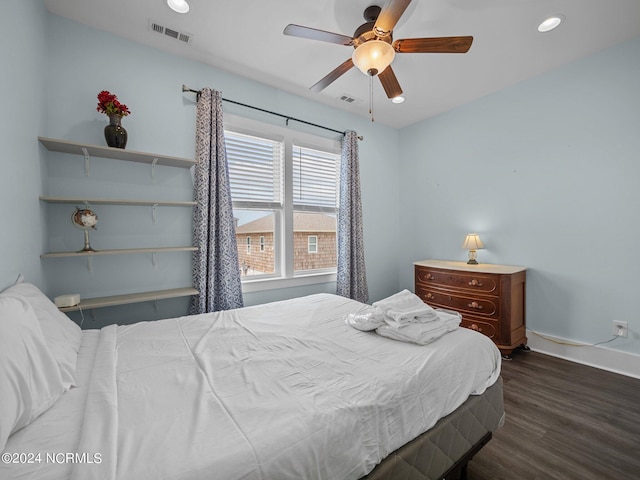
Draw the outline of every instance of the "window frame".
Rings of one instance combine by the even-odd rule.
[[[324,136],[303,132],[286,127],[262,122],[244,117],[225,113],[224,130],[240,134],[249,135],[283,142],[284,157],[283,188],[283,200],[281,205],[233,201],[234,209],[274,210],[274,253],[275,257],[274,274],[261,275],[257,277],[243,277],[242,282],[243,292],[249,293],[258,291],[334,282],[336,281],[336,268],[320,269],[294,272],[294,254],[293,215],[294,211],[302,211],[318,213],[331,213],[337,215],[338,210],[337,199],[335,209],[326,207],[293,204],[293,145],[332,153],[338,155],[338,164],[336,170],[336,181],[339,182],[339,166],[341,151],[341,135]]]

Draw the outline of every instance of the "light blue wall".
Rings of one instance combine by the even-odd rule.
[[[612,319],[628,321],[632,337],[609,345],[622,351],[640,352],[634,302],[640,284],[634,240],[638,236],[640,123],[640,54],[640,38],[482,99],[438,117],[398,131],[207,66],[148,48],[46,13],[40,1],[11,1],[1,4],[1,83],[7,95],[0,131],[4,145],[0,179],[1,260],[0,288],[10,284],[20,272],[52,296],[73,290],[88,295],[121,293],[149,288],[169,288],[189,283],[189,260],[181,254],[159,256],[155,269],[147,255],[95,259],[91,275],[84,260],[42,260],[37,256],[47,250],[80,248],[83,235],[69,224],[72,206],[40,205],[38,194],[191,199],[191,176],[187,170],[159,167],[154,184],[147,166],[93,159],[89,178],[85,177],[81,158],[46,152],[34,139],[40,135],[102,145],[106,117],[95,111],[97,91],[108,88],[134,111],[123,121],[131,137],[127,148],[192,158],[194,151],[194,98],[179,91],[183,82],[195,88],[208,86],[221,90],[226,97],[341,129],[353,128],[366,137],[360,144],[367,268],[372,301],[413,285],[412,261],[427,258],[466,259],[460,246],[467,231],[479,231],[487,248],[479,252],[480,261],[528,266],[527,310],[529,327],[539,332],[590,343],[609,339]],[[152,224],[150,210],[140,207],[95,206],[100,218],[99,230],[92,235],[94,246],[103,248],[190,243],[190,214],[178,208],[159,208],[157,224]],[[95,319],[88,318],[85,326],[183,314],[186,302],[170,301],[128,307],[97,310]],[[333,284],[312,287],[248,294],[244,299],[251,304],[333,289]],[[278,123],[277,119],[226,104],[227,112]],[[24,38],[18,51],[5,47],[16,37]]]
[[[640,319],[636,306],[640,285],[637,240],[640,236],[640,118],[640,38],[636,39],[484,98],[473,103],[401,131],[401,229],[406,240],[400,251],[400,287],[412,288],[411,262],[417,259],[440,258],[466,261],[466,252],[460,248],[467,232],[478,231],[487,249],[478,252],[481,262],[527,266],[527,324],[534,331],[592,344],[611,338],[613,319],[629,321],[630,339],[618,339],[607,347],[640,354]]]
[[[2,94],[2,112],[0,119],[0,222],[0,290],[13,283],[21,272],[29,281],[46,289],[39,257],[43,247],[43,213],[38,198],[41,191],[41,156],[36,137],[43,128],[45,61],[47,14],[42,2],[15,0],[5,0],[0,5],[0,90]]]
[[[103,129],[108,117],[95,111],[97,93],[104,88],[116,94],[133,112],[122,121],[129,134],[128,149],[194,158],[195,95],[180,92],[183,83],[195,88],[208,86],[222,91],[224,97],[338,129],[353,129],[366,138],[360,144],[361,172],[365,230],[365,247],[371,299],[375,300],[396,292],[398,283],[396,236],[399,226],[398,131],[205,65],[169,54],[51,15],[48,19],[47,103],[42,112],[46,117],[46,127],[38,133],[43,136],[104,145]],[[47,153],[49,173],[43,190],[50,195],[192,200],[192,185],[190,171],[158,166],[156,181],[152,182],[149,167],[112,160],[92,159],[90,177],[85,177],[82,157]],[[161,254],[154,269],[150,255],[95,257],[91,274],[84,259],[43,259],[51,296],[73,291],[87,297],[190,285],[190,254]],[[191,244],[191,213],[190,209],[160,208],[155,226],[148,207],[97,206],[93,207],[100,219],[97,231],[91,234],[92,244],[97,249]],[[125,322],[124,314],[134,320],[180,315],[186,311],[186,301],[159,301],[155,312],[152,304],[141,304],[120,308],[95,310],[95,317],[84,326],[95,327],[112,321]],[[73,228],[69,220],[74,207],[69,205],[48,205],[47,210],[48,250],[73,250],[82,247],[82,232]],[[335,291],[335,284],[323,284],[319,286],[245,294],[246,305],[322,291]],[[224,103],[224,111],[282,125],[285,120]],[[305,128],[291,121],[291,128]]]

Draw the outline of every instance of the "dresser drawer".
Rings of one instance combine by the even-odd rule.
[[[498,323],[472,317],[463,317],[461,322],[461,326],[469,329],[477,331],[488,337],[493,339],[497,338],[498,332]]]
[[[447,292],[418,285],[416,288],[416,294],[427,304],[457,311],[463,314],[466,312],[471,314],[495,319],[499,318],[499,298],[494,298],[460,294],[452,292]]]
[[[486,294],[499,295],[499,283],[496,282],[495,276],[471,273],[457,272],[422,267],[418,267],[415,272],[416,276],[416,282],[422,283],[429,286],[440,286],[448,288],[480,292]]]

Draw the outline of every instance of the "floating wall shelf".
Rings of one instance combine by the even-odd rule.
[[[91,204],[96,205],[100,204],[107,205],[119,205],[142,206],[165,206],[188,207],[196,206],[196,201],[167,201],[145,200],[110,199],[83,198],[73,197],[59,197],[39,196],[40,200],[49,203],[72,204]]]
[[[168,247],[119,249],[102,250],[92,251],[68,252],[50,252],[42,254],[40,258],[78,257],[97,256],[111,255],[128,254],[153,253],[162,253],[188,251],[197,251],[198,247],[187,246],[183,247]]]
[[[114,306],[128,304],[174,298],[187,296],[198,295],[198,290],[190,287],[182,288],[144,292],[129,294],[101,297],[82,299],[79,305],[68,307],[64,307],[58,308],[63,312],[67,312]]]
[[[86,158],[91,157],[96,157],[114,159],[132,162],[145,163],[152,165],[158,165],[188,168],[195,165],[197,161],[190,159],[156,154],[116,148],[92,145],[43,137],[37,137],[41,144],[50,151],[82,155]]]

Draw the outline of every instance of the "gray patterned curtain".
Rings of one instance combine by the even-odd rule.
[[[362,302],[368,302],[368,291],[365,268],[362,216],[362,209],[360,187],[358,144],[357,134],[353,131],[347,131],[342,142],[342,155],[340,171],[340,193],[338,217],[338,253],[337,276],[337,294]]]
[[[197,103],[196,136],[196,161],[194,184],[196,205],[193,216],[193,245],[198,247],[198,251],[194,252],[192,271],[194,288],[199,289],[200,295],[192,297],[189,313],[196,314],[242,307],[243,303],[235,230],[223,126],[222,97],[220,92],[206,88],[202,90]]]

